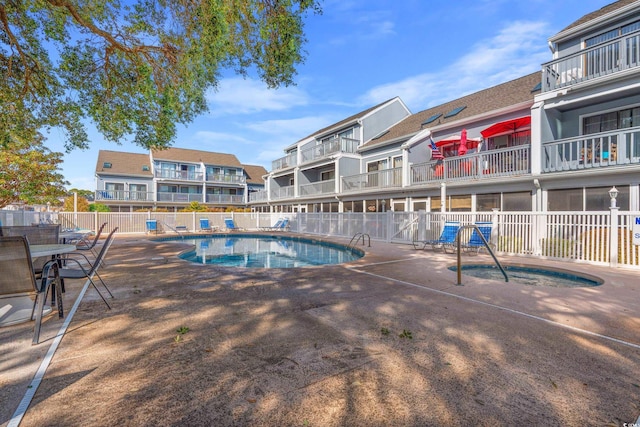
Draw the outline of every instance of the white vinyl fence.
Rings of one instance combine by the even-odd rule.
[[[640,212],[622,212],[614,209],[610,211],[586,212],[548,212],[540,213],[518,212],[448,213],[430,212],[336,213],[166,213],[140,212],[126,213],[83,212],[48,213],[44,212],[0,211],[0,223],[6,225],[20,225],[53,222],[62,224],[63,228],[79,228],[97,230],[102,223],[107,222],[106,231],[118,226],[118,233],[147,233],[147,220],[155,220],[160,233],[177,233],[179,229],[194,232],[200,231],[200,220],[206,218],[211,226],[224,230],[224,218],[232,217],[238,227],[250,230],[256,230],[273,225],[279,218],[286,217],[290,219],[290,228],[292,232],[350,239],[357,233],[367,234],[372,241],[381,241],[412,245],[412,241],[439,238],[445,220],[456,220],[466,225],[481,221],[490,221],[493,225],[491,243],[497,254],[505,254],[640,269],[640,246],[632,245],[632,228]],[[470,229],[460,236],[463,242],[470,237]]]

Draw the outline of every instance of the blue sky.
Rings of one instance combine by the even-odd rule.
[[[408,0],[324,0],[322,15],[309,15],[306,20],[306,61],[298,69],[295,86],[270,91],[254,76],[244,79],[229,73],[221,80],[217,91],[211,91],[208,96],[210,111],[180,129],[173,147],[203,150],[235,154],[241,163],[263,165],[268,171],[272,161],[284,155],[283,149],[313,132],[395,96],[399,96],[413,113],[541,69],[540,65],[552,58],[547,43],[548,38],[579,18],[608,4],[609,0],[573,0],[561,2],[554,0],[468,0],[446,1]],[[94,174],[98,150],[103,149],[143,153],[147,151],[124,140],[121,144],[108,143],[90,127],[91,148],[65,154],[62,172],[72,188],[95,190]],[[62,135],[55,132],[48,135],[47,147],[54,151],[64,152]]]

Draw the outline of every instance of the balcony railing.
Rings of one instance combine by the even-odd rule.
[[[542,65],[542,91],[545,92],[576,84],[606,75],[637,67],[640,65],[640,30],[617,38],[607,43],[584,49],[576,53],[562,57]]]
[[[309,196],[335,193],[335,179],[330,180],[321,181],[309,184],[301,185],[300,188],[300,196]]]
[[[433,182],[480,179],[531,174],[530,157],[530,144],[487,151],[464,156],[447,158],[440,161],[433,161],[417,164],[411,166],[411,185],[427,184]]]
[[[358,146],[358,140],[347,138],[338,138],[306,149],[301,152],[301,162],[303,163],[328,157],[332,154],[342,152],[351,153],[355,153]]]
[[[203,198],[202,194],[196,193],[182,193],[162,192],[158,192],[157,197],[159,202],[178,202],[182,203],[195,201],[202,202]]]
[[[241,184],[245,184],[246,179],[244,175],[239,175],[217,174],[208,174],[206,177],[207,182],[224,183]]]
[[[257,202],[268,201],[268,192],[264,190],[258,190],[260,191],[250,192],[249,195],[249,202]]]
[[[201,182],[203,179],[203,172],[194,172],[174,170],[169,170],[155,169],[155,177],[158,178],[186,181],[197,181]]]
[[[297,165],[297,153],[292,153],[276,160],[272,161],[272,170],[274,171],[288,168],[289,167],[293,167]]]
[[[206,194],[206,203],[219,204],[244,204],[244,195],[219,194]]]
[[[272,200],[284,199],[293,198],[295,193],[294,190],[294,186],[285,186],[287,187],[273,188],[272,187],[271,191],[270,195]]]
[[[542,172],[546,173],[607,167],[640,163],[640,126],[627,129],[593,134],[559,140],[542,144]]]
[[[402,187],[402,168],[395,168],[344,177],[342,177],[342,191],[343,193],[359,191],[378,189],[397,188]]]
[[[98,201],[153,201],[153,192],[134,191],[114,190],[97,190],[95,193],[95,200]]]

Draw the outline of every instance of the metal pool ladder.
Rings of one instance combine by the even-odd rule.
[[[505,282],[509,282],[509,279],[506,272],[498,260],[486,239],[483,234],[480,230],[477,225],[473,224],[471,225],[466,225],[461,227],[456,236],[457,252],[457,285],[462,285],[461,280],[461,252],[460,231],[464,229],[474,229],[478,235],[481,239],[484,245],[494,260],[497,266],[505,277]]]
[[[362,240],[362,244],[364,247],[365,242],[365,238],[368,243],[368,247],[371,247],[370,238],[369,234],[365,234],[357,232],[351,239],[348,245],[347,244],[347,249],[351,249],[355,247],[360,240]]]

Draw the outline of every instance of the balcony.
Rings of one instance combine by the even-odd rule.
[[[250,192],[249,195],[249,202],[264,202],[268,201],[268,195],[267,191],[263,190],[258,190],[260,191]]]
[[[530,156],[530,145],[521,145],[506,148],[491,150],[464,156],[447,158],[441,161],[433,161],[417,164],[411,166],[411,185],[418,185],[445,181],[450,182],[454,181],[473,180],[512,176],[526,175],[531,173]]]
[[[591,47],[544,64],[542,68],[542,91],[546,92],[558,89],[637,67],[640,65],[640,30],[617,38],[607,43]]]
[[[559,140],[542,144],[542,173],[548,173],[601,168],[640,163],[640,127],[636,127],[620,130],[587,135]]]
[[[297,153],[292,153],[276,160],[272,161],[272,171],[282,170],[287,168],[297,166]]]
[[[175,170],[160,170],[156,169],[154,174],[155,178],[174,180],[183,181],[195,181],[202,182],[203,178],[203,172],[194,172]]]
[[[395,168],[344,177],[342,177],[342,193],[357,192],[365,190],[369,190],[398,188],[402,187],[402,168]]]
[[[95,201],[153,201],[153,193],[151,192],[134,191],[114,190],[97,190],[95,193]]]
[[[244,195],[219,194],[206,194],[206,203],[213,204],[244,204]]]
[[[358,140],[347,138],[338,138],[306,149],[301,152],[301,162],[304,163],[326,158],[335,153],[355,153],[359,143]]]
[[[328,194],[335,194],[335,179],[330,180],[321,181],[309,184],[300,185],[300,196],[310,196]]]
[[[158,192],[157,197],[159,202],[168,202],[185,203],[189,203],[195,201],[202,203],[203,199],[202,194],[196,193],[184,193],[162,192]]]
[[[206,181],[209,183],[217,183],[236,184],[243,185],[246,181],[246,177],[243,175],[214,174],[213,174],[208,174],[206,177]]]
[[[294,197],[294,186],[285,186],[287,187],[273,188],[271,190],[271,194],[270,192],[271,200],[285,199],[289,199]]]

